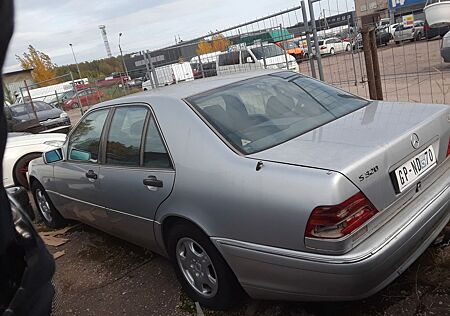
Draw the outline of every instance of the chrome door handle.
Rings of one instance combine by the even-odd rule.
[[[90,170],[85,174],[88,179],[92,179],[96,180],[98,177],[98,175],[92,170]]]
[[[158,188],[162,188],[163,187],[163,183],[160,179],[159,181],[155,176],[149,176],[148,178],[144,179],[143,180],[143,184],[146,186],[154,187]]]

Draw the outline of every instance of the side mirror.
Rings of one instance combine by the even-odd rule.
[[[254,63],[254,59],[253,61],[252,57],[248,56],[246,59],[246,63]]]
[[[90,161],[91,157],[91,153],[86,151],[76,149],[72,149],[70,152],[70,158],[71,160],[82,161]]]
[[[45,164],[53,163],[59,161],[61,161],[63,158],[62,149],[60,148],[59,148],[43,153],[43,159]]]

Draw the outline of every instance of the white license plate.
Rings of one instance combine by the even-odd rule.
[[[412,184],[420,177],[432,169],[437,163],[436,157],[432,145],[430,146],[411,159],[395,170],[395,174],[399,190],[401,192],[406,188]]]

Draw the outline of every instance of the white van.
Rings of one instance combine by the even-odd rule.
[[[190,81],[194,80],[194,75],[191,66],[189,62],[180,63],[172,64],[155,68],[156,76],[158,80],[158,85],[159,87],[177,83],[185,81]],[[151,81],[147,79],[147,80],[142,83],[142,89],[145,91],[152,89]]]
[[[247,71],[257,69],[287,69],[299,72],[299,67],[294,57],[288,54],[280,47],[274,44],[265,44],[263,45],[241,46],[237,49],[221,54],[217,60],[216,67],[218,75],[227,74],[243,71]],[[288,61],[288,67],[286,67],[286,56]]]

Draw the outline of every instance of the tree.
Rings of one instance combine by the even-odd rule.
[[[196,51],[198,55],[200,55],[210,53],[212,52],[212,45],[208,42],[203,39],[203,40],[199,41],[201,42],[199,43]]]
[[[197,48],[197,54],[201,55],[210,53],[215,52],[225,51],[231,45],[231,41],[221,34],[213,35],[211,41],[201,40]]]
[[[15,102],[15,98],[12,92],[8,88],[4,82],[3,83],[4,100],[6,103],[7,104],[13,104]]]
[[[53,85],[59,82],[55,79],[56,75],[55,69],[56,65],[52,63],[51,58],[46,54],[42,52],[37,50],[30,44],[28,47],[28,52],[23,53],[22,57],[17,55],[16,56],[21,65],[22,69],[26,70],[29,69],[33,69],[32,74],[33,79],[40,87],[44,86]]]

